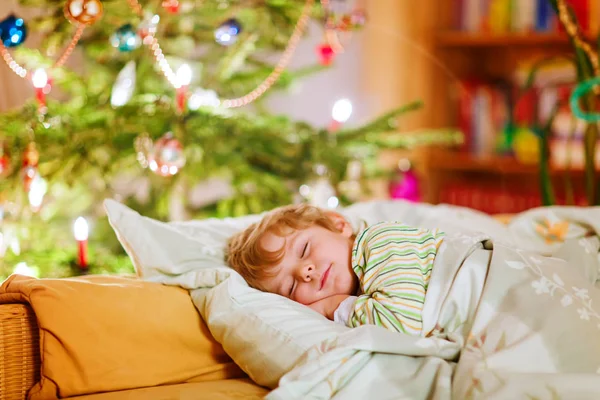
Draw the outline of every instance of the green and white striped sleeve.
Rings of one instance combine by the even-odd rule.
[[[370,226],[357,236],[352,251],[352,266],[360,281],[361,294],[356,301],[348,322],[351,327],[367,324],[373,324],[408,334],[419,335],[422,329],[422,310],[435,256],[444,235],[436,229],[432,230],[412,227],[395,222],[384,222]]]

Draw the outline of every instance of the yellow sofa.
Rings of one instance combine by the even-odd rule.
[[[14,275],[0,286],[0,400],[44,399],[61,398],[94,400],[145,399],[260,399],[269,391],[253,383],[231,360],[214,340],[196,311],[187,292],[181,289],[122,277],[87,277],[75,279],[37,279]],[[115,325],[124,327],[115,332]]]

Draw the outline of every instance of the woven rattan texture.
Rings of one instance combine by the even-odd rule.
[[[27,392],[40,378],[40,366],[39,333],[35,315],[29,306],[21,304],[1,304],[0,309],[0,400],[21,400],[26,399]]]

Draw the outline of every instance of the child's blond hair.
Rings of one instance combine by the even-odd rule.
[[[268,232],[284,238],[296,231],[306,229],[312,226],[317,225],[334,232],[339,232],[329,212],[308,204],[299,204],[280,207],[268,212],[261,221],[251,225],[243,231],[231,237],[228,242],[227,259],[228,264],[242,276],[250,286],[263,290],[261,283],[264,279],[275,275],[274,266],[281,262],[285,254],[285,246],[278,250],[271,252],[262,248],[260,243],[263,236]]]

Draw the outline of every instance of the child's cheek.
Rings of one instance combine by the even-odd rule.
[[[300,303],[305,305],[312,304],[316,299],[312,298],[315,296],[310,296],[310,292],[309,294],[306,290],[303,290],[306,288],[299,288],[296,292],[296,301]]]

